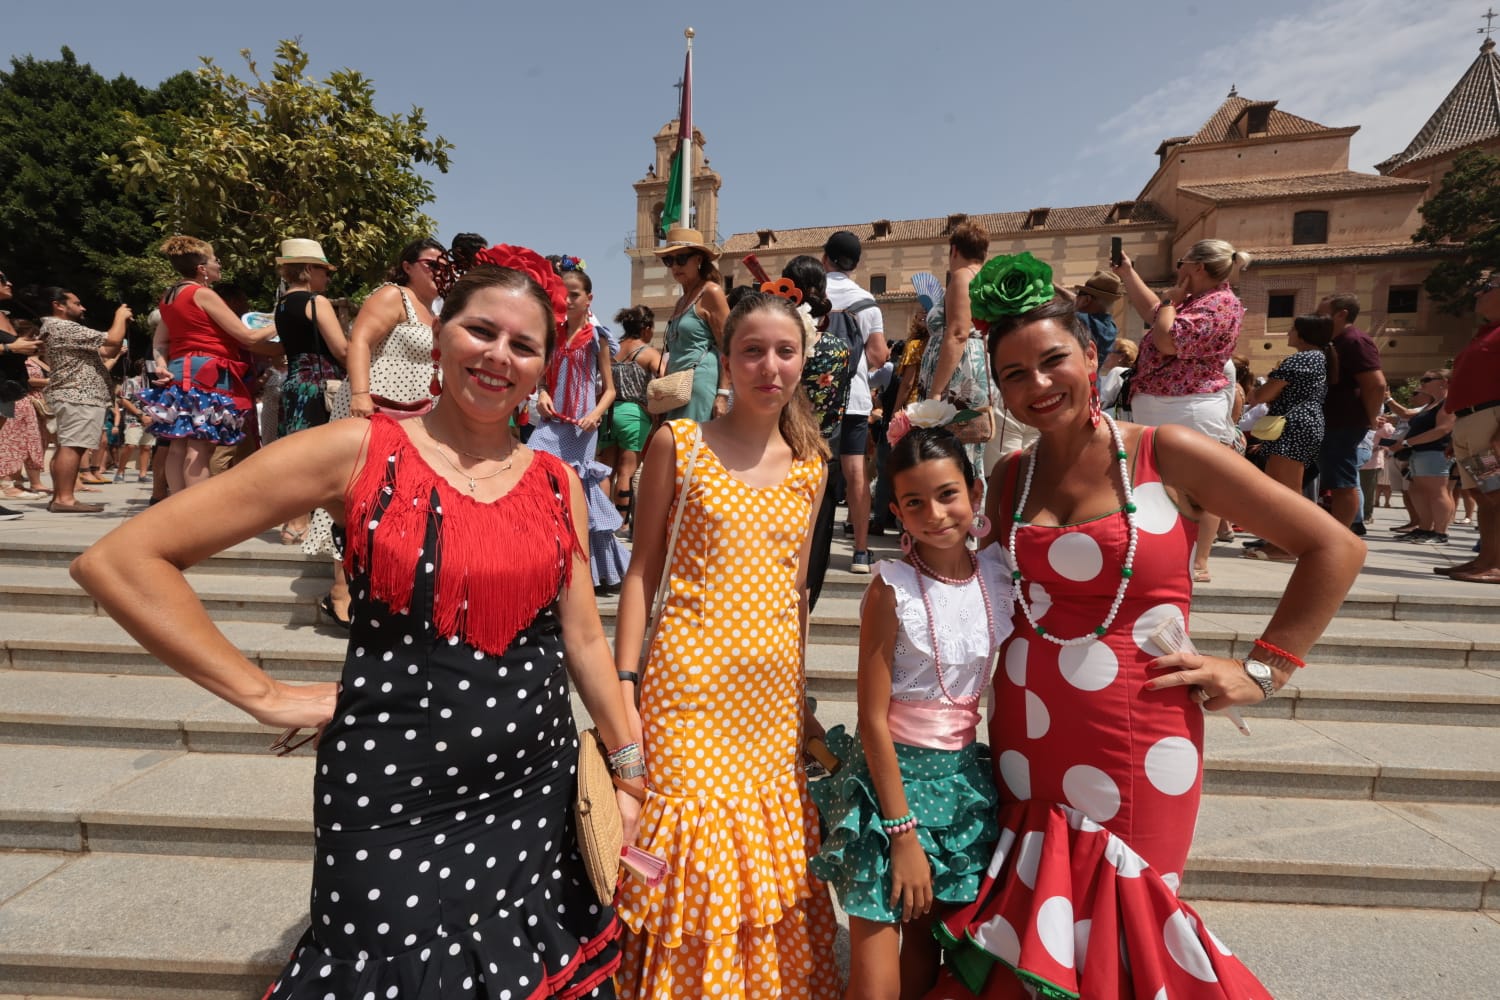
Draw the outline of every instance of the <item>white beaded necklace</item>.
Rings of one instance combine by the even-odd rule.
[[[1026,597],[1016,544],[1017,533],[1022,523],[1022,515],[1029,497],[1040,444],[1034,446],[1028,462],[1023,488],[1013,512],[1007,547],[1011,558],[1016,602],[1037,635],[1059,646],[1078,646],[1094,641],[1105,634],[1119,612],[1132,575],[1137,543],[1136,506],[1127,463],[1128,458],[1118,426],[1108,414],[1102,414],[1108,424],[1118,466],[1128,533],[1128,545],[1117,591],[1108,613],[1101,624],[1087,635],[1065,639],[1051,634],[1038,624]]]

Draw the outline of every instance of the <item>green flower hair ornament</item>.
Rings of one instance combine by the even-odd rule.
[[[1052,267],[1027,252],[1014,255],[999,255],[986,262],[970,284],[969,289],[972,317],[987,324],[1008,316],[1024,314],[1052,300],[1054,292]]]

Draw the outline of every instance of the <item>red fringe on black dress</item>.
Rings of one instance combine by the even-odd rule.
[[[346,494],[346,567],[353,572],[368,570],[372,596],[399,612],[408,612],[421,561],[435,566],[434,629],[446,638],[454,636],[486,653],[498,656],[571,581],[575,556],[581,552],[571,514],[571,493],[566,466],[553,456],[538,452],[511,491],[494,502],[482,503],[458,491],[428,464],[395,421],[380,415],[372,416],[369,451],[363,467]],[[438,552],[429,554],[421,550],[429,518],[438,518]],[[471,606],[483,613],[468,614]]]

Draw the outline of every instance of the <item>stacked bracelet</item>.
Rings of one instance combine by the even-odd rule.
[[[1254,641],[1252,645],[1253,648],[1262,650],[1273,657],[1278,657],[1285,661],[1293,667],[1299,669],[1306,666],[1306,661],[1262,638]]]
[[[607,765],[612,774],[623,779],[632,779],[645,776],[644,762],[639,745],[635,743],[630,743],[614,750],[607,755]]]
[[[895,819],[881,819],[880,824],[885,833],[890,837],[916,828],[917,821],[913,813],[909,811],[906,815]]]

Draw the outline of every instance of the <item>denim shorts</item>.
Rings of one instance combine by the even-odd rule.
[[[1409,463],[1408,472],[1411,477],[1441,477],[1445,478],[1449,475],[1453,462],[1440,449],[1430,451],[1413,451]]]
[[[1368,428],[1330,428],[1325,430],[1318,461],[1319,478],[1323,489],[1357,489],[1359,467],[1362,463],[1359,456],[1360,445],[1368,432]]]

